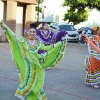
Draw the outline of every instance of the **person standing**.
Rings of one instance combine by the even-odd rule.
[[[94,28],[93,26],[94,35],[90,37],[87,39],[88,51],[89,54],[87,58],[86,56],[86,76],[85,83],[90,86],[95,88],[99,88],[100,86],[100,27],[95,26]]]
[[[11,52],[12,52],[13,59],[16,65],[18,70],[19,82],[19,87],[17,88],[15,96],[19,97],[22,100],[47,100],[46,96],[44,92],[43,88],[45,73],[45,69],[49,67],[51,65],[55,66],[54,65],[58,64],[60,57],[61,57],[65,54],[64,53],[66,46],[66,40],[63,38],[60,42],[56,43],[54,49],[50,44],[49,46],[45,46],[41,41],[37,39],[36,34],[36,29],[33,27],[29,27],[28,31],[27,32],[27,38],[21,37],[18,38],[11,30],[6,24],[0,21],[0,25],[5,31],[8,40],[9,40]],[[45,50],[49,50],[46,53],[42,54],[38,54],[38,50],[42,49],[45,48]]]
[[[45,44],[43,45],[52,45],[54,48],[54,44],[60,41],[61,41],[62,37],[65,37],[67,33],[68,32],[62,31],[58,32],[57,34],[52,32],[49,28],[48,24],[47,23],[43,23],[39,25],[41,27],[37,28],[37,36],[39,39],[40,40]],[[39,53],[43,53],[47,51],[44,50],[40,50],[42,51],[39,51]],[[34,23],[31,23],[30,26],[34,26]]]

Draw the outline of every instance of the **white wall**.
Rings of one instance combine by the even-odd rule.
[[[59,22],[62,22],[64,17],[64,13],[67,9],[67,7],[62,7],[62,5],[64,1],[65,0],[44,0],[43,4],[41,5],[44,6],[42,5],[46,6],[46,8],[44,10],[44,18],[45,16],[44,20],[47,21],[56,21],[57,19],[56,18],[60,19],[59,20]],[[59,17],[60,18],[58,18],[58,17]]]
[[[23,7],[21,7],[17,6],[17,10],[16,19],[16,35],[18,36],[22,36],[23,28]]]
[[[0,21],[3,21],[4,14],[3,16],[4,12],[4,4],[1,0],[0,3]],[[5,41],[6,39],[5,33],[4,32],[0,26],[0,41]]]

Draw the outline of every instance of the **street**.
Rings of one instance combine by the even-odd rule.
[[[96,89],[89,87],[84,83],[85,77],[85,72],[84,61],[85,57],[87,54],[87,49],[86,45],[78,43],[68,43],[66,49],[65,55],[61,62],[53,68],[51,69],[47,69],[46,71],[44,85],[44,89],[47,95],[47,99],[50,100],[100,100],[100,89]],[[0,100],[20,100],[19,98],[15,97],[15,92],[18,86],[18,81],[17,70],[15,65],[12,59],[12,57],[10,51],[9,44],[7,43],[0,43]]]

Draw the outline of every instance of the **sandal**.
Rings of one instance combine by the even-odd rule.
[[[93,85],[94,88],[100,88],[99,85]]]

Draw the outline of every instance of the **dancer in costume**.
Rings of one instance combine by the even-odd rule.
[[[54,43],[58,43],[56,42],[61,41],[61,38],[65,36],[67,33],[68,32],[63,31],[59,32],[56,34],[53,33],[49,28],[48,24],[47,23],[43,23],[41,29],[40,27],[37,33],[37,37],[38,36],[40,40],[41,38],[41,42],[42,40],[45,45],[49,45]],[[31,23],[30,25],[32,25]]]
[[[64,37],[61,42],[56,43],[54,49],[50,44],[49,46],[45,46],[41,41],[36,38],[36,29],[35,29],[32,27],[31,26],[28,30],[28,35],[27,39],[23,37],[17,38],[13,32],[12,32],[8,26],[1,22],[0,23],[1,27],[5,30],[7,38],[9,41],[12,54],[13,58],[18,70],[18,74],[20,83],[15,95],[23,100],[25,99],[28,100],[45,100],[47,99],[45,94],[43,90],[44,79],[45,73],[45,69],[47,68],[51,65],[53,65],[53,66],[59,62],[60,58],[64,55],[64,51],[66,47],[66,41]],[[46,53],[42,54],[38,54],[38,50],[45,48],[45,50],[49,50]]]
[[[53,38],[55,38],[55,34],[52,32],[50,30],[47,23],[43,23],[41,29],[40,27],[37,33],[37,35],[42,42],[46,45],[49,45],[55,43],[55,39]]]
[[[89,54],[86,58],[86,81],[85,79],[86,85],[87,83],[90,87],[91,86],[95,88],[99,88],[100,80],[100,27],[93,27],[94,33],[96,35],[90,36],[92,37],[87,38],[88,52]]]
[[[61,41],[62,37],[66,37],[64,36],[68,33],[64,31],[61,31],[56,34],[53,33],[49,28],[48,24],[47,23],[43,23],[39,25],[39,28],[37,28],[37,35],[39,39],[40,40],[46,45],[51,45],[51,43],[53,47],[54,45],[54,44],[60,41]],[[40,53],[38,54],[43,53],[47,51],[42,50],[38,52]],[[30,23],[30,26],[34,26],[33,22],[31,25]]]

